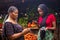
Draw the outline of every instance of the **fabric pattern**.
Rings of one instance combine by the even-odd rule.
[[[3,29],[2,38],[4,36],[5,37],[9,40],[8,37],[10,35],[12,35],[16,33],[22,32],[23,28],[18,24],[13,24],[9,22],[6,22]],[[16,39],[17,40],[24,40],[24,36],[22,36]]]
[[[46,33],[44,40],[52,40],[53,38],[53,33],[51,31],[47,30]],[[40,35],[40,31],[39,29],[38,36],[38,40],[41,40]]]

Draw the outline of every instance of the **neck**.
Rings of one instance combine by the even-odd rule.
[[[17,22],[17,21],[9,16],[7,20],[13,22]]]

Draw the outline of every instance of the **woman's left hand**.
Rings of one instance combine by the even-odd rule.
[[[46,26],[45,31],[48,30],[48,26],[47,28]]]

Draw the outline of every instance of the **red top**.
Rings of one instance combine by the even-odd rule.
[[[46,27],[50,27],[48,28],[53,27],[52,22],[56,21],[56,19],[54,15],[55,14],[51,14],[47,17],[46,22]],[[38,19],[38,23],[39,25],[42,21],[44,19],[40,16]]]

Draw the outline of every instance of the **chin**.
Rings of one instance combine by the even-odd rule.
[[[18,18],[13,18],[15,20]]]

